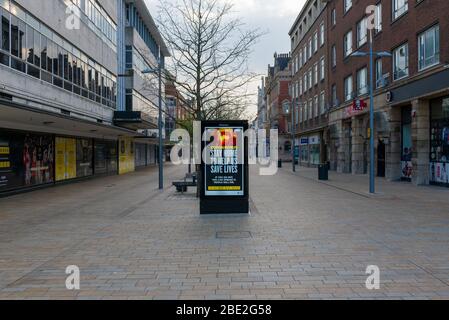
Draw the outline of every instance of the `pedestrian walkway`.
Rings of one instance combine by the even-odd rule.
[[[375,181],[376,187],[376,192],[374,195],[369,193],[369,175],[358,175],[343,173],[338,173],[334,171],[329,171],[329,181],[319,181],[319,182],[327,185],[363,196],[381,199],[394,199],[407,201],[411,198],[425,202],[430,201],[434,202],[439,201],[445,202],[449,201],[449,188],[434,186],[414,186],[411,182],[403,181],[388,181],[388,179],[376,177]],[[295,175],[312,180],[318,180],[318,168],[298,167],[297,165]],[[288,171],[292,171],[292,167],[286,167],[282,170]]]
[[[347,176],[355,181],[351,183],[332,172],[328,184],[318,183],[312,171],[302,170],[294,175],[286,167],[273,176],[258,176],[256,167],[251,168],[251,215],[200,216],[194,188],[181,195],[169,183],[184,176],[187,168],[170,166],[166,168],[165,191],[158,192],[157,168],[153,168],[122,176],[107,177],[0,199],[0,299],[315,299],[449,299],[449,201],[441,196],[421,202],[428,189],[404,185],[410,196],[370,197],[363,193],[364,177]],[[65,269],[70,265],[79,266],[81,274],[81,290],[67,291]],[[380,270],[380,290],[367,290],[365,283],[368,276],[365,272],[368,265],[377,265]],[[390,186],[399,191],[402,184]]]

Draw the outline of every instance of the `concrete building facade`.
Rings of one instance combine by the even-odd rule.
[[[125,31],[129,22],[126,18],[126,2],[101,0],[52,0],[47,1],[17,0],[0,0],[0,194],[18,190],[37,187],[104,174],[124,173],[134,170],[136,165],[136,149],[135,140],[145,136],[137,127],[129,126],[116,112],[127,111],[125,96],[121,92],[130,87],[139,87],[126,76],[125,53]],[[145,11],[141,14],[148,19],[149,12]],[[151,125],[155,128],[154,120]]]

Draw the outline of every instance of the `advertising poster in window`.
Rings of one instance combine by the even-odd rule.
[[[76,178],[76,139],[71,138],[67,138],[57,137],[56,140],[56,181],[62,181]]]
[[[221,128],[217,127],[205,127],[205,133],[207,137],[213,137],[213,142],[206,147],[205,151],[207,160],[205,166],[205,176],[204,180],[205,186],[205,196],[244,196],[244,144],[244,127],[238,127]]]
[[[52,135],[40,135],[3,131],[0,134],[0,192],[24,187],[50,183],[54,183],[53,169],[54,171],[53,154],[54,150],[53,139]]]
[[[134,144],[134,139],[132,138],[124,137],[119,139],[119,174],[124,174],[135,171],[135,167]]]

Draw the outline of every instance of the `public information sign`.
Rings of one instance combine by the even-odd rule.
[[[202,173],[201,214],[214,213],[249,213],[248,196],[248,164],[247,143],[245,137],[245,132],[248,128],[248,123],[243,121],[235,121],[213,122],[208,121],[202,123],[203,144],[202,145]]]

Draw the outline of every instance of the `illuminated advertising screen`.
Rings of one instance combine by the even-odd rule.
[[[224,128],[216,127],[205,127],[205,133],[207,137],[214,140],[206,146],[205,155],[206,159],[204,169],[205,196],[244,196],[245,189],[244,180],[245,175],[244,158],[245,153],[244,146],[244,127],[228,127]]]

